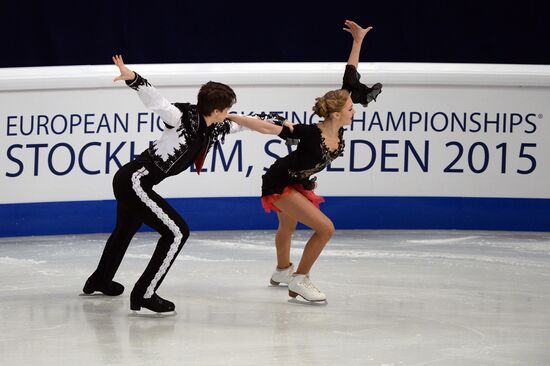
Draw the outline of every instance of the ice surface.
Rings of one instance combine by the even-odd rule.
[[[312,281],[328,295],[328,306],[310,306],[290,303],[286,288],[268,287],[270,274],[275,265],[274,232],[227,231],[223,232],[194,232],[157,293],[175,302],[178,316],[169,318],[146,318],[129,316],[129,292],[144,268],[156,242],[156,234],[140,233],[134,239],[115,279],[127,286],[124,295],[115,298],[78,296],[85,280],[97,264],[107,235],[51,236],[0,239],[0,365],[415,365],[550,365],[550,233],[530,233],[435,231],[337,231],[311,273]],[[297,262],[310,231],[298,231],[293,242],[292,261]]]

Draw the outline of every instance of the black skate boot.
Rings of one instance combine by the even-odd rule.
[[[125,287],[119,283],[114,281],[110,281],[110,283],[106,284],[101,284],[97,283],[90,278],[86,282],[83,288],[83,293],[86,295],[90,295],[95,292],[100,292],[108,296],[117,296],[123,293]]]
[[[155,293],[151,298],[147,298],[139,297],[131,295],[130,300],[130,309],[135,312],[139,311],[143,308],[147,309],[155,313],[162,315],[175,315],[175,304],[170,301],[163,299]]]

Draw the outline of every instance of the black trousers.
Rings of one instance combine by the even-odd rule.
[[[112,280],[120,264],[132,238],[144,223],[154,229],[161,235],[153,254],[145,270],[133,288],[131,295],[137,297],[150,298],[161,284],[179,252],[189,236],[189,228],[184,219],[159,195],[153,190],[153,186],[161,180],[155,173],[150,171],[137,161],[132,161],[121,168],[115,175],[113,182],[113,188],[117,203],[116,227],[108,239],[96,271],[90,276],[94,282],[107,284]]]

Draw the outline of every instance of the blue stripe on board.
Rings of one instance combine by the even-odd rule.
[[[550,231],[550,199],[481,198],[441,197],[326,197],[326,201],[322,206],[323,212],[333,220],[337,229],[444,229],[534,231]],[[87,201],[9,204],[0,205],[0,236],[17,236],[71,234],[111,232],[115,224],[115,214],[116,202],[112,200],[106,201]],[[276,214],[265,214],[257,197],[224,197],[222,198],[185,198],[168,200],[187,221],[192,230],[242,230],[275,229],[277,225]]]

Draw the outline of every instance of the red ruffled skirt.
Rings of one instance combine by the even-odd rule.
[[[321,196],[316,195],[313,190],[308,190],[304,189],[303,185],[298,183],[299,184],[293,184],[285,187],[282,193],[278,194],[273,194],[266,196],[261,197],[262,205],[265,211],[269,213],[272,209],[276,212],[281,212],[281,210],[274,205],[274,201],[275,202],[282,196],[290,194],[293,189],[299,192],[318,208],[319,208],[320,204],[326,200]]]

